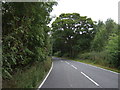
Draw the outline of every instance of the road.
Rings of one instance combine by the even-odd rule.
[[[118,88],[118,73],[113,72],[100,68],[90,65],[82,63],[76,61],[68,60],[57,58],[54,57],[53,60],[53,67],[51,72],[48,77],[44,83],[41,88]]]

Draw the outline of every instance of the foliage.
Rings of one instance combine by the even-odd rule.
[[[116,25],[112,19],[107,19],[107,22],[106,20],[105,24],[101,21],[98,22],[97,27],[97,31],[95,37],[91,43],[91,49],[95,51],[101,51],[105,48],[104,47],[106,44],[110,35],[111,35],[111,32],[112,34],[115,28],[116,30]]]
[[[102,23],[104,22],[99,20],[97,24],[94,22],[93,22],[91,18],[87,18],[86,16],[81,16],[77,13],[69,13],[65,14],[62,14],[58,17],[56,19],[52,24],[52,29],[53,47],[53,54],[58,56],[69,57],[77,57],[81,59],[88,59],[95,63],[108,66],[108,67],[119,68],[120,68],[120,62],[118,59],[120,50],[118,45],[119,42],[118,38],[119,34],[118,29],[120,29],[120,25],[116,24],[112,19],[106,19],[108,20],[104,23]]]
[[[28,64],[26,67],[25,67],[21,69],[21,68],[18,69],[20,70],[16,72],[13,76],[15,78],[13,78],[9,80],[5,80],[4,79],[2,88],[4,89],[5,88],[13,88],[11,89],[18,88],[38,88],[38,83],[40,86],[40,84],[44,77],[47,73],[48,72],[50,67],[51,67],[51,58],[46,58],[48,59],[44,61],[44,64],[43,62],[39,62],[38,60],[38,62],[34,62],[32,66],[30,68]]]
[[[112,19],[108,19],[105,23],[105,24],[101,21],[98,22],[97,27],[97,31],[93,40],[91,43],[91,52],[87,52],[79,55],[77,56],[82,59],[87,59],[91,60],[96,63],[110,67],[115,68],[116,68],[120,69],[120,60],[118,59],[119,57],[119,51],[120,53],[119,44],[119,31],[118,33],[119,29],[119,25],[115,23]]]
[[[86,16],[81,16],[77,13],[68,13],[66,14],[62,14],[58,17],[56,19],[52,24],[52,35],[54,40],[53,45],[53,53],[58,52],[56,51],[60,51],[61,52],[61,56],[65,55],[63,54],[68,54],[70,58],[71,57],[75,57],[76,56],[78,52],[86,50],[88,50],[90,45],[90,41],[93,39],[95,32],[94,27],[94,23],[91,18],[87,18]]]
[[[109,38],[108,44],[105,46],[106,52],[109,54],[108,59],[109,64],[113,67],[119,67],[120,69],[120,60],[118,58],[118,52],[120,52],[118,48],[118,35],[113,33]]]
[[[32,3],[24,2],[19,2],[21,3],[15,2],[6,2],[2,4],[2,17],[3,23],[2,21],[3,37],[3,69],[2,67],[3,73],[3,79],[10,78],[12,74],[20,68],[37,61],[41,62],[45,61],[48,56],[50,55],[51,51],[51,44],[50,37],[48,33],[51,29],[46,25],[51,21],[50,14],[49,14],[52,10],[52,6],[57,3],[55,2],[30,2]]]
[[[108,67],[110,66],[107,61],[108,56],[107,52],[103,51],[102,52],[98,52],[92,51],[93,52],[89,52],[83,53],[78,55],[78,58],[83,60],[87,60],[93,63],[98,64],[105,66],[109,66]]]

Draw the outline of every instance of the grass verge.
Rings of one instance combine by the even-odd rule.
[[[111,70],[111,71],[117,72],[117,73],[120,73],[120,70],[116,68],[111,68],[111,67],[109,67],[102,65],[100,63],[99,64],[91,60],[85,59],[85,60],[80,60],[80,59],[71,59],[72,58],[62,57],[63,59],[73,60],[73,61],[77,61],[82,63],[89,64],[94,66],[96,66],[101,68],[107,69],[107,70]],[[61,58],[61,57],[60,57]]]
[[[38,88],[38,87],[48,72],[51,66],[51,58],[47,58],[49,59],[44,62],[35,62],[31,67],[27,67],[22,70],[17,70],[19,71],[14,74],[12,79],[8,80],[3,80],[2,86],[3,85],[2,87],[5,88]]]
[[[76,61],[88,64],[92,65],[103,68],[109,70],[119,73],[120,73],[120,70],[119,70],[116,68],[107,67],[100,64],[95,63],[90,60],[84,60],[74,59],[74,61]]]

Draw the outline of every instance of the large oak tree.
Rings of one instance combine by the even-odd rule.
[[[53,52],[61,51],[61,55],[66,54],[68,54],[68,56],[73,57],[76,55],[77,55],[78,52],[88,50],[90,46],[90,41],[93,39],[95,31],[94,28],[94,23],[91,18],[87,18],[86,16],[80,16],[80,14],[76,13],[69,13],[65,14],[62,14],[58,17],[56,19],[52,24],[52,33],[54,41],[53,44]]]

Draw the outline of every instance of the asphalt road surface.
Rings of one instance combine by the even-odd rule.
[[[41,88],[118,88],[118,73],[113,72],[94,66],[82,63],[76,61],[68,60],[57,58],[54,57],[53,60],[53,66],[52,70],[50,74],[44,83]]]

